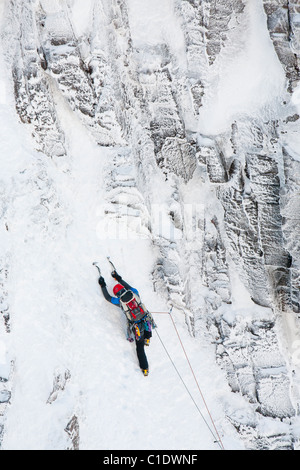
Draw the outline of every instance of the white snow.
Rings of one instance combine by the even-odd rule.
[[[5,188],[7,211],[1,223],[0,243],[10,257],[9,298],[11,317],[11,334],[5,333],[2,322],[0,333],[0,373],[6,374],[11,359],[15,361],[12,397],[6,418],[3,449],[63,449],[71,444],[64,429],[74,413],[80,422],[80,449],[187,449],[218,449],[193,403],[179,379],[155,332],[147,353],[150,365],[150,376],[144,379],[138,367],[134,346],[125,340],[125,322],[119,310],[104,300],[97,283],[97,273],[91,262],[100,261],[110,292],[113,284],[106,256],[110,255],[123,277],[140,291],[143,300],[152,312],[167,312],[169,308],[159,296],[154,293],[150,275],[156,259],[156,253],[146,233],[138,233],[130,240],[113,239],[101,231],[105,192],[103,174],[115,151],[97,146],[53,85],[53,90],[61,124],[66,135],[67,158],[52,160],[33,150],[29,134],[17,120],[11,86],[0,51],[0,126],[1,160],[0,193]],[[284,85],[284,76],[267,34],[260,2],[256,0],[248,4],[251,20],[247,38],[247,47],[243,47],[232,61],[221,55],[211,72],[216,81],[214,96],[207,96],[200,114],[199,131],[203,134],[216,134],[226,129],[234,114],[259,111],[280,95]],[[242,399],[231,393],[223,372],[215,364],[214,350],[204,333],[200,341],[189,335],[181,312],[174,309],[174,319],[210,410],[226,449],[243,449],[243,444],[225,417],[225,408],[235,408],[237,413],[247,415]],[[174,0],[128,0],[129,14],[133,39],[137,47],[152,46],[167,40],[182,65],[184,41],[178,18],[174,14]],[[166,313],[154,313],[159,334],[208,422],[209,418],[169,317]],[[88,29],[92,1],[85,2],[85,9],[78,0],[71,5],[77,35],[82,35]],[[234,306],[223,313],[229,322],[240,308],[247,315],[253,304],[236,280],[234,287]],[[47,404],[55,375],[70,370],[71,377],[54,402]],[[42,0],[45,10],[51,13],[59,12],[59,2]],[[158,183],[152,190],[164,198]],[[168,230],[168,226],[160,224],[157,229]],[[191,188],[190,197],[198,188]],[[3,228],[6,221],[9,231]]]
[[[80,37],[89,30],[92,22],[92,13],[94,1],[92,0],[85,0],[84,4],[84,8],[82,8],[82,0],[74,0],[72,6],[72,8],[70,8],[72,21],[73,26],[75,30],[76,37]]]
[[[179,18],[174,15],[176,6],[175,0],[165,0],[162,2],[159,0],[146,0],[142,1],[136,0],[128,0],[128,11],[132,37],[135,47],[144,47],[167,43],[172,51],[176,55],[181,54],[185,55],[185,44],[184,37]]]
[[[85,133],[81,125],[57,93],[56,99],[61,121],[67,136],[68,158],[51,160],[33,151],[22,126],[17,122],[11,96],[1,107],[0,118],[1,139],[3,143],[1,180],[11,188],[8,220],[11,244],[10,301],[12,328],[9,351],[10,357],[15,360],[13,395],[7,416],[3,449],[64,449],[69,443],[64,429],[73,413],[78,416],[80,423],[80,449],[217,449],[216,445],[166,355],[155,333],[148,354],[151,374],[145,379],[138,368],[134,346],[125,341],[125,323],[118,309],[106,303],[97,285],[97,273],[91,262],[100,261],[110,291],[113,285],[105,255],[110,254],[123,276],[140,290],[143,300],[155,311],[167,311],[167,306],[154,295],[149,277],[155,258],[149,240],[99,240],[97,236],[97,214],[104,200],[101,178],[104,163],[109,157],[110,151],[96,146]],[[212,354],[208,361],[207,350],[188,335],[182,318],[174,314],[186,346],[193,358],[192,362],[215,419],[222,434],[221,386],[225,387],[225,394],[229,392],[226,383],[221,381]],[[189,369],[168,315],[154,314],[161,336],[204,415],[206,411]],[[34,184],[42,176],[51,183],[59,208],[50,206],[48,211],[40,206],[40,192]],[[46,403],[52,389],[54,375],[70,369],[71,377],[65,389],[52,404]],[[224,435],[225,444],[229,447],[240,447],[238,439]],[[213,381],[207,372],[216,369]],[[7,234],[1,230],[1,243]],[[1,337],[5,342],[7,336],[2,330]],[[2,353],[7,349],[3,341]]]
[[[285,147],[291,156],[296,160],[300,161],[300,142],[299,123],[299,119],[294,122],[289,123],[289,127],[287,132],[284,137]],[[291,98],[291,103],[293,107],[293,111],[299,115],[300,115],[300,85],[295,89]]]
[[[200,111],[199,124],[198,128],[199,132],[205,135],[215,135],[228,131],[228,127],[233,121],[236,116],[262,114],[265,107],[272,108],[278,105],[279,97],[284,95],[285,85],[285,74],[274,49],[266,25],[266,18],[261,0],[253,0],[246,4],[245,16],[249,17],[246,24],[241,24],[238,30],[231,33],[234,39],[232,45],[225,47],[208,71],[208,76],[203,78],[214,85],[209,88],[209,93],[204,95],[204,103]]]

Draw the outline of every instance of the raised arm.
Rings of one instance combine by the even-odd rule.
[[[137,289],[136,289],[131,286],[124,280],[123,279],[116,271],[112,272],[112,277],[116,280],[128,290],[131,290],[137,294],[139,294],[138,293]]]
[[[98,281],[98,282],[101,288],[103,295],[107,301],[115,305],[119,305],[120,304],[120,300],[116,297],[111,296],[108,292],[104,278],[101,275]]]

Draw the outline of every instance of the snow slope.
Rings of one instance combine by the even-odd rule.
[[[80,449],[213,449],[217,448],[164,351],[155,334],[148,352],[151,374],[145,379],[138,369],[134,346],[125,341],[125,325],[119,310],[107,304],[99,290],[96,271],[92,264],[95,259],[103,264],[103,272],[111,289],[113,285],[106,256],[110,254],[122,275],[139,288],[145,302],[155,311],[165,311],[169,308],[152,291],[148,274],[155,260],[150,242],[144,238],[130,241],[101,239],[97,236],[98,215],[104,196],[100,186],[104,163],[110,158],[110,151],[99,147],[91,141],[82,126],[57,94],[56,98],[61,120],[67,139],[68,157],[64,160],[50,160],[32,150],[29,137],[16,118],[10,90],[1,105],[1,140],[5,146],[2,153],[1,180],[9,190],[10,198],[7,217],[10,231],[1,235],[1,245],[7,237],[10,256],[10,301],[13,314],[6,361],[15,360],[14,382],[11,403],[6,422],[2,449],[65,449],[70,443],[64,428],[74,413],[80,421]],[[198,345],[187,334],[182,319],[176,317],[185,344],[193,357],[193,364],[207,398],[218,425],[222,428],[221,390],[228,394],[227,385],[215,366],[212,353],[209,361],[207,349]],[[155,315],[161,336],[204,415],[207,415],[168,315]],[[71,371],[67,386],[52,403],[47,403],[55,376]],[[51,184],[51,195],[43,208],[40,201]],[[237,438],[224,437],[230,447],[240,446]],[[2,64],[1,79],[11,90]],[[2,331],[2,343],[8,336]]]
[[[256,0],[247,3],[245,7],[250,19],[243,30],[239,30],[239,39],[235,41],[220,54],[211,68],[209,81],[215,84],[210,88],[210,92],[204,99],[203,107],[200,113],[199,122],[199,132],[205,135],[216,135],[228,131],[228,124],[241,115],[262,116],[266,108],[269,112],[278,106],[279,97],[285,94],[285,76],[272,44],[269,34],[265,26],[265,15],[261,1]]]
[[[0,185],[1,203],[0,245],[3,251],[1,260],[8,268],[6,290],[10,313],[9,332],[2,321],[0,333],[0,376],[8,379],[0,391],[11,390],[10,403],[2,409],[4,429],[1,446],[4,450],[20,449],[35,450],[78,448],[82,450],[145,449],[199,450],[219,448],[177,374],[155,332],[147,353],[150,365],[150,376],[144,379],[138,367],[134,346],[125,340],[125,322],[119,310],[105,301],[97,284],[97,273],[92,261],[99,261],[110,292],[114,286],[106,256],[110,255],[120,274],[140,291],[143,301],[153,313],[160,336],[207,422],[211,423],[168,314],[171,303],[153,287],[153,272],[159,258],[158,233],[166,245],[174,246],[167,214],[174,186],[172,175],[168,180],[154,169],[143,193],[130,183],[138,179],[130,145],[100,146],[63,95],[53,76],[48,77],[58,119],[64,134],[65,156],[51,158],[37,151],[29,129],[18,121],[14,101],[14,89],[4,61],[4,50],[0,48],[0,135],[2,144]],[[247,2],[248,25],[237,51],[233,32],[232,47],[220,54],[204,79],[212,85],[196,118],[187,105],[183,112],[187,119],[189,131],[196,132],[199,142],[211,142],[211,136],[228,131],[234,119],[243,116],[273,114],[284,94],[284,75],[264,26],[265,18],[260,1]],[[290,434],[289,422],[257,414],[241,394],[231,392],[224,369],[217,366],[214,341],[200,321],[196,337],[190,335],[186,313],[176,305],[172,314],[225,449],[245,449],[245,443],[227,417],[255,430],[259,429],[260,437]],[[179,79],[187,72],[187,61],[181,21],[175,12],[178,2],[170,0],[164,2],[128,0],[128,15],[134,47],[140,52],[134,57],[145,76],[157,67],[155,56],[148,50],[166,43],[175,57]],[[233,262],[229,259],[232,303],[223,303],[217,313],[230,324],[271,317],[270,309],[255,305],[236,272]],[[204,182],[199,167],[186,186],[179,186],[183,205],[198,203],[201,212],[222,216],[223,210],[212,188]],[[90,32],[94,10],[103,8],[103,14],[97,23],[109,28],[109,2],[86,1],[84,11],[80,0],[63,2],[72,20],[73,32],[79,39]],[[205,311],[203,298],[214,304],[215,296],[197,279],[197,291],[191,293],[193,307]],[[148,217],[146,199],[152,197],[162,209],[159,220],[152,220],[152,233],[147,229]],[[49,14],[60,10],[61,2],[42,0],[43,7]],[[126,209],[113,209],[112,193]],[[179,272],[186,270],[185,260],[176,257]],[[191,228],[184,233],[195,243]],[[193,277],[195,266],[190,265],[189,277]],[[296,436],[298,422],[296,418],[294,426]],[[196,247],[203,248],[200,238]],[[84,39],[81,48],[84,57]]]
[[[154,311],[166,310],[167,306],[152,294],[148,274],[154,260],[149,242],[145,240],[135,241],[131,244],[121,241],[97,240],[97,207],[102,196],[98,186],[106,151],[89,142],[80,125],[63,105],[61,109],[63,126],[68,138],[68,167],[63,167],[32,153],[29,143],[25,144],[21,126],[15,121],[11,99],[1,107],[1,130],[10,158],[5,158],[5,182],[13,187],[11,194],[14,213],[10,226],[12,244],[10,284],[14,294],[11,300],[13,315],[9,352],[10,357],[16,358],[12,403],[9,410],[3,444],[3,449],[64,449],[68,444],[64,429],[73,412],[80,420],[80,449],[195,449],[216,448],[192,401],[187,399],[185,391],[155,334],[148,352],[151,373],[148,378],[143,378],[138,368],[133,346],[125,341],[125,326],[119,311],[106,303],[99,291],[96,272],[91,262],[96,259],[103,263],[103,270],[111,289],[110,268],[104,256],[111,254],[124,277],[137,286]],[[188,384],[201,409],[205,413],[170,320],[166,315],[156,316],[160,334]],[[60,206],[58,225],[53,206],[34,218],[41,190],[32,188],[32,174],[38,177],[44,173],[46,179],[55,177],[54,189],[57,202]],[[181,333],[187,346],[193,353],[193,362],[198,376],[205,377],[215,366],[213,357],[208,361],[206,349],[196,345],[186,332],[182,320],[178,319]],[[220,375],[216,370],[215,380],[205,379],[202,384],[218,421],[222,422]],[[66,389],[54,403],[47,403],[54,375],[69,370],[71,375]],[[211,386],[217,395],[212,400]],[[30,180],[23,176],[30,172]]]

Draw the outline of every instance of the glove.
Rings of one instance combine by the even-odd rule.
[[[121,278],[122,279],[120,275],[115,271],[114,270],[111,274],[113,278],[119,282],[120,282]]]
[[[101,275],[98,280],[98,282],[101,287],[105,287],[106,285],[106,284],[104,279]]]

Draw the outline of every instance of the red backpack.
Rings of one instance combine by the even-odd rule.
[[[120,302],[121,306],[127,317],[129,321],[137,322],[141,320],[147,313],[143,309],[141,305],[141,301],[138,295],[129,290],[127,290],[120,298]]]

